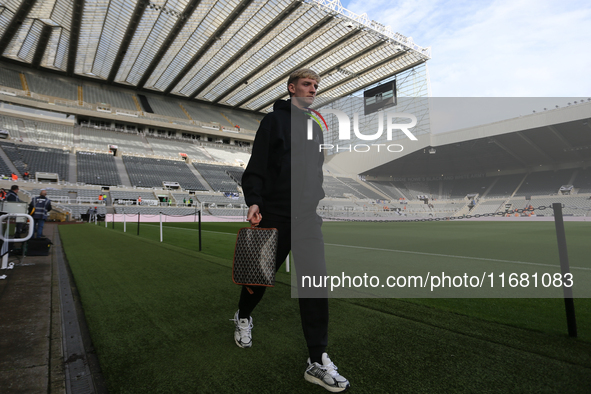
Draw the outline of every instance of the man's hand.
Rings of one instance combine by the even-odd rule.
[[[258,225],[262,219],[262,215],[259,210],[259,206],[255,204],[251,206],[250,205],[247,215],[247,221],[249,221],[252,226],[258,226]]]

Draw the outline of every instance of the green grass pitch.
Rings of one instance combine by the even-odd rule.
[[[159,225],[142,223],[137,237],[137,223],[128,223],[126,234],[119,222],[114,228],[90,225],[59,226],[63,244],[78,289],[94,346],[110,393],[321,393],[326,391],[303,380],[307,354],[300,325],[297,300],[291,298],[290,275],[280,270],[275,287],[270,289],[254,313],[253,348],[243,350],[234,345],[232,316],[236,310],[239,287],[231,282],[231,263],[236,232],[245,223],[203,223],[203,251],[198,253],[198,234],[194,223],[165,223],[164,243],[159,242]],[[563,299],[414,298],[404,299],[351,298],[330,300],[331,318],[328,353],[352,384],[352,393],[428,392],[573,392],[588,393],[591,385],[591,299],[575,299],[579,339],[567,338]],[[360,259],[340,245],[380,247],[389,237],[394,263],[411,263],[421,253],[527,262],[558,263],[553,223],[515,223],[455,222],[447,223],[406,223],[400,224],[324,223],[327,258]],[[565,223],[571,266],[589,267],[588,255],[591,226],[586,223]]]

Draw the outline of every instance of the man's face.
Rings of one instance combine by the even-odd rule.
[[[40,196],[41,196],[45,197],[47,193],[45,190],[43,190],[40,192]]]
[[[299,78],[296,83],[289,84],[289,90],[292,95],[292,100],[293,104],[299,108],[303,108],[311,106],[313,102],[317,92],[318,87],[318,83],[316,80],[309,78]]]

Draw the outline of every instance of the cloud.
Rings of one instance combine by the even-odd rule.
[[[405,0],[396,2],[384,0],[353,0],[343,6],[357,13],[367,13],[369,18],[390,26],[395,31],[407,36],[411,36],[418,45],[432,47],[432,59],[428,63],[433,96],[468,97],[589,97],[591,93],[591,53],[588,49],[591,45],[591,3],[580,1],[523,0],[459,1],[430,0],[424,1]]]

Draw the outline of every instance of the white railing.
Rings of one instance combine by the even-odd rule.
[[[11,213],[0,216],[0,238],[3,242],[2,252],[2,264],[0,268],[3,270],[11,269],[15,266],[13,262],[9,267],[8,262],[8,244],[11,242],[25,242],[29,240],[32,236],[34,230],[33,219],[30,215],[26,214],[18,213]],[[17,218],[22,217],[26,218],[29,223],[28,230],[28,234],[23,238],[12,238],[8,237],[8,231],[9,227],[8,225],[5,232],[3,224],[5,219],[10,218],[10,217]],[[1,275],[0,279],[6,279],[6,275]]]

